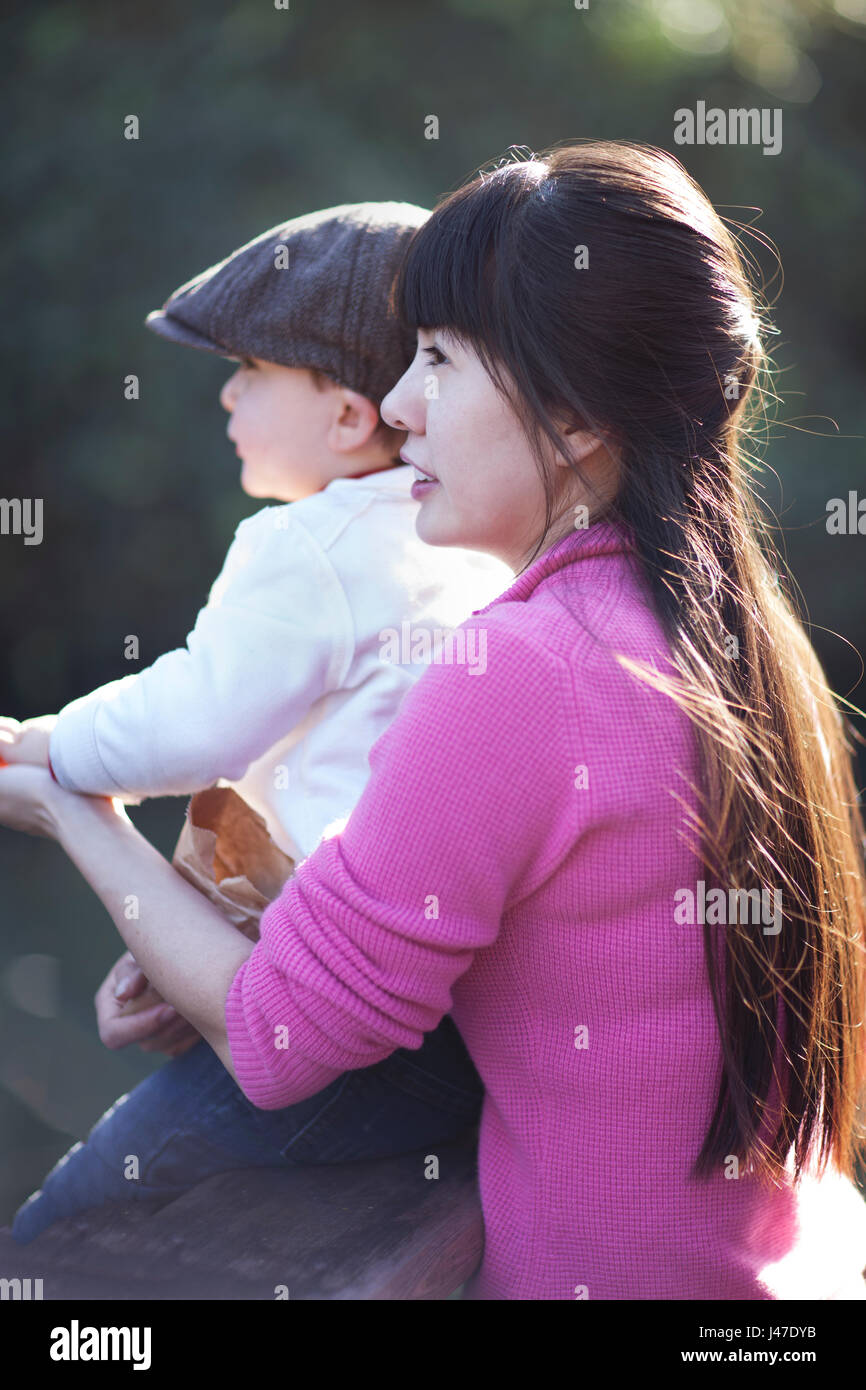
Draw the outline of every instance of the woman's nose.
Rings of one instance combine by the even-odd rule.
[[[411,388],[411,367],[401,377],[383,399],[380,408],[382,419],[395,430],[420,434],[422,424],[415,392]]]

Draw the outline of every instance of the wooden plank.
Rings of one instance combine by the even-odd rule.
[[[0,1230],[0,1277],[8,1279],[31,1280],[29,1299],[36,1298],[36,1280],[42,1280],[42,1301],[170,1301],[223,1299],[230,1296],[218,1280],[197,1282],[194,1287],[182,1279],[166,1278],[157,1284],[132,1277],[127,1266],[121,1276],[117,1271],[85,1274],[73,1268],[62,1268],[52,1261],[50,1250],[38,1251],[36,1240],[28,1246],[19,1246],[12,1238],[7,1227]],[[18,1291],[21,1298],[29,1295],[25,1284]],[[241,1293],[238,1298],[253,1298],[253,1294]],[[16,1295],[10,1288],[6,1296],[13,1299]]]
[[[158,1206],[111,1204],[56,1224],[25,1247],[0,1232],[0,1276],[44,1278],[44,1297],[275,1299],[277,1287],[286,1288],[289,1300],[444,1300],[471,1275],[481,1259],[483,1232],[476,1172],[476,1130],[458,1142],[437,1147],[439,1178],[425,1178],[426,1154],[420,1151],[387,1160],[300,1168],[236,1170],[213,1176],[176,1199]],[[66,1292],[77,1283],[80,1293]]]

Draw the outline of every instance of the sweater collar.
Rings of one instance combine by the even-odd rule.
[[[482,608],[473,611],[473,616],[484,614],[497,604],[510,601],[525,602],[536,588],[551,575],[560,570],[587,559],[617,554],[631,554],[634,550],[634,543],[624,524],[610,521],[599,521],[586,528],[572,531],[539,555],[514,581],[507,589]]]

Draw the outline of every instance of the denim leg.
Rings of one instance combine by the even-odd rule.
[[[300,1165],[333,1163],[388,1157],[455,1138],[479,1120],[485,1088],[454,1021],[447,1014],[418,1050],[400,1049],[374,1066],[348,1072],[312,1100],[323,1102],[301,1126],[295,1120],[296,1107],[269,1113],[275,1120],[272,1131],[283,1158]]]
[[[259,1110],[250,1102],[204,1040],[179,1057],[171,1059],[108,1109],[83,1143],[75,1144],[16,1213],[11,1230],[14,1239],[24,1245],[58,1220],[108,1201],[165,1203],[213,1173],[244,1167],[331,1163],[388,1156],[454,1138],[479,1119],[484,1087],[452,1019],[447,1015],[417,1050],[401,1049],[374,1066],[345,1073],[314,1096],[278,1111]]]

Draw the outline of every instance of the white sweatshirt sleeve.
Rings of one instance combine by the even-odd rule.
[[[237,782],[251,763],[292,730],[317,698],[340,685],[352,661],[354,634],[347,598],[328,556],[302,524],[293,520],[289,506],[268,507],[240,524],[222,570],[185,646],[163,655],[147,669],[112,682],[70,703],[61,711],[50,739],[50,758],[58,783],[76,792],[140,797],[192,793],[221,778]]]

